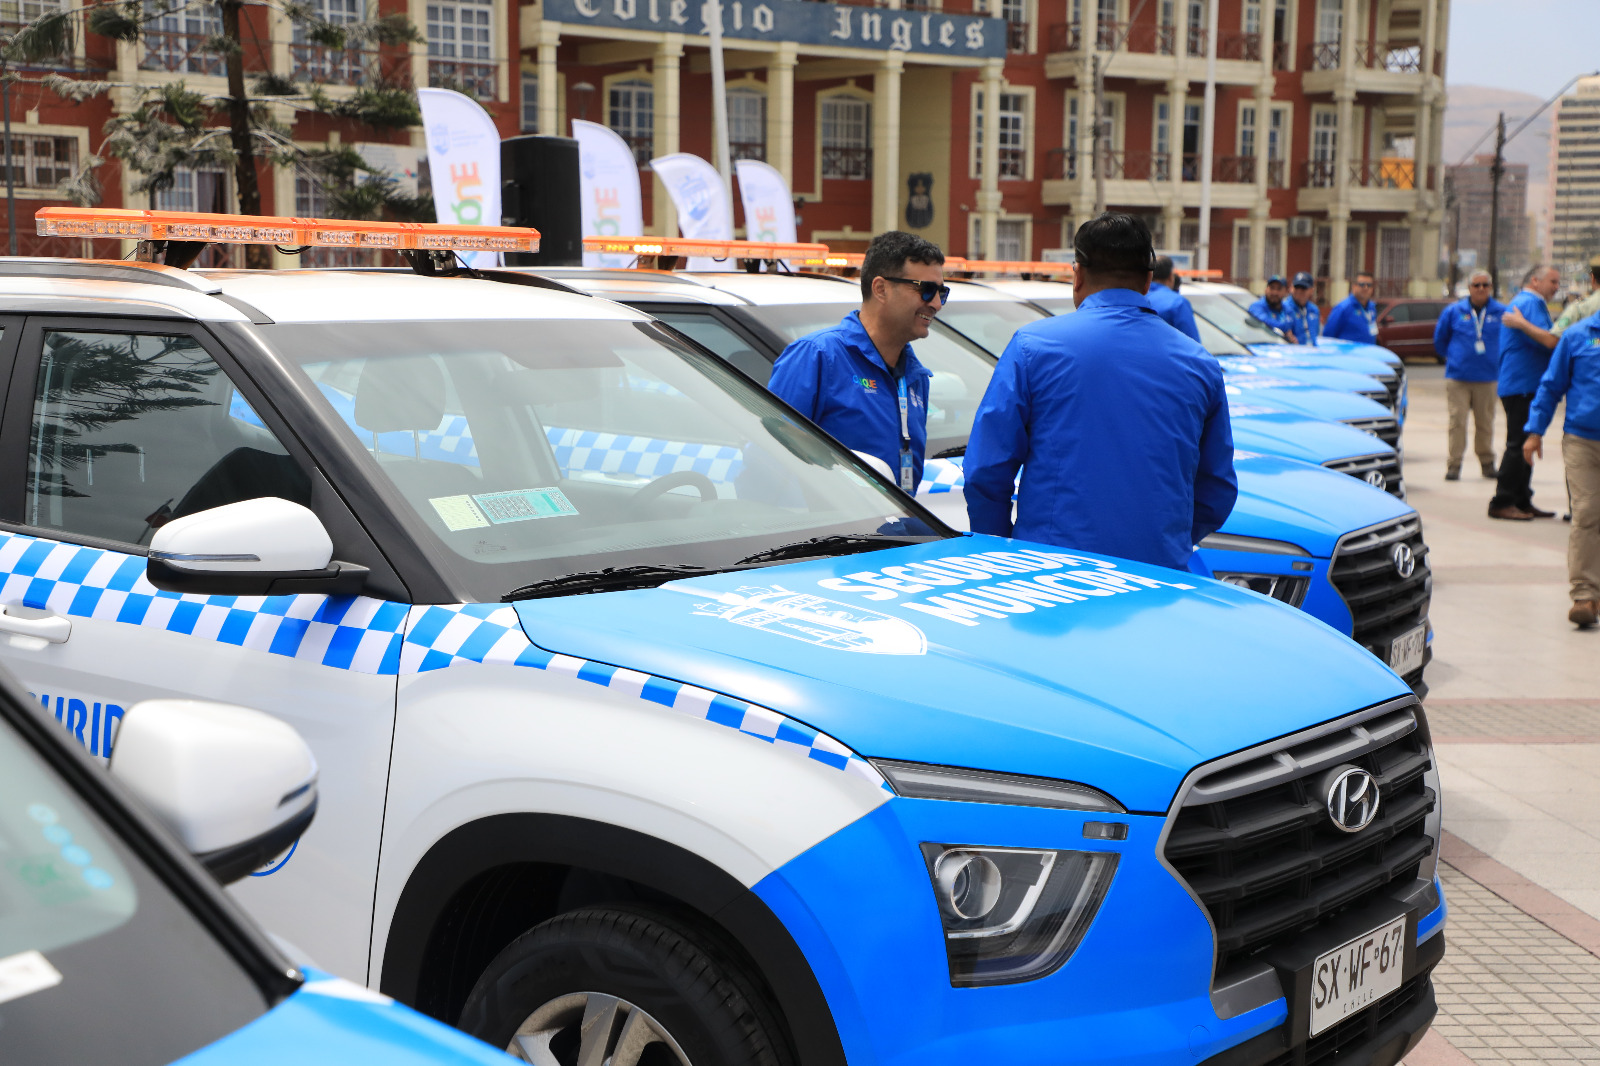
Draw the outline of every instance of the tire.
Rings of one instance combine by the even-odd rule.
[[[794,1066],[780,1014],[744,962],[680,916],[650,907],[607,906],[578,909],[548,920],[513,941],[491,963],[466,999],[458,1027],[537,1066],[563,1066],[607,1062],[615,1066]]]

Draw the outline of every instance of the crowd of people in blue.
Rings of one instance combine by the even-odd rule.
[[[1107,213],[1080,226],[1074,241],[1074,314],[1035,322],[1018,330],[1003,354],[977,412],[964,463],[968,516],[974,531],[1105,552],[1177,569],[1193,567],[1193,546],[1223,525],[1236,499],[1232,436],[1220,367],[1201,345],[1193,311],[1175,286],[1172,260],[1156,256],[1148,228],[1135,216]],[[1600,307],[1553,324],[1548,305],[1560,285],[1559,271],[1543,266],[1530,272],[1508,305],[1495,300],[1487,272],[1469,277],[1469,295],[1440,313],[1433,343],[1445,366],[1449,427],[1448,480],[1459,480],[1469,418],[1475,425],[1474,448],[1483,476],[1497,481],[1488,517],[1517,522],[1554,516],[1533,503],[1532,469],[1558,404],[1567,401],[1562,451],[1571,506],[1569,621],[1587,629],[1600,619]],[[940,248],[912,234],[891,231],[872,241],[860,271],[863,304],[840,324],[792,342],[775,364],[770,389],[851,448],[880,458],[909,492],[921,478],[930,376],[912,351],[948,298]],[[1349,293],[1322,320],[1311,275],[1300,271],[1289,281],[1275,274],[1250,312],[1297,343],[1314,345],[1320,337],[1376,344],[1379,331],[1373,276],[1357,273]],[[1507,418],[1505,452],[1497,464],[1492,437],[1496,397]],[[1593,284],[1600,290],[1599,256],[1592,264]]]

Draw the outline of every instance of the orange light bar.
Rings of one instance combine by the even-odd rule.
[[[864,253],[844,253],[829,251],[824,255],[806,257],[795,260],[798,265],[813,269],[826,269],[859,268],[864,260]]]
[[[953,261],[947,257],[945,267],[946,271],[954,271],[993,274],[1039,274],[1069,276],[1073,273],[1074,266],[1070,263],[1035,261],[991,261],[962,259]]]
[[[1184,277],[1200,279],[1205,278],[1220,278],[1224,276],[1223,271],[1215,268],[1202,270],[1200,269],[1175,269],[1174,273],[1180,276]]]
[[[36,212],[37,233],[42,236],[125,238],[129,239],[401,250],[463,250],[509,252],[538,252],[541,234],[533,228],[359,221],[167,211],[149,211],[70,207],[45,207]]]
[[[828,248],[825,244],[708,240],[683,238],[627,237],[587,236],[583,242],[585,252],[618,253],[647,257],[662,256],[707,257],[715,259],[784,259],[828,256]]]

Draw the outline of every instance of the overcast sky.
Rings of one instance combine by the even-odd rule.
[[[1545,98],[1554,94],[1570,76],[1600,69],[1600,3],[1595,0],[1453,0],[1451,7],[1447,81],[1452,84],[1467,84],[1515,90]]]

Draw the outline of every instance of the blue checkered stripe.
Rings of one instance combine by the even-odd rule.
[[[456,604],[412,607],[400,656],[401,673],[421,673],[466,662],[530,667],[603,687],[624,695],[654,703],[684,715],[734,730],[786,753],[806,758],[887,788],[881,775],[867,762],[834,738],[767,708],[692,685],[581,658],[547,652],[531,644],[522,630],[514,608],[499,604]]]
[[[634,474],[646,478],[684,470],[695,471],[718,483],[731,483],[743,469],[743,452],[737,448],[712,444],[700,444],[639,436],[622,435],[572,428],[548,427],[547,433],[556,455],[557,462],[567,476],[579,471]]]
[[[155,589],[145,578],[146,560],[142,557],[20,535],[0,534],[0,604],[20,604],[61,614],[150,627],[336,668],[374,674],[396,674],[400,659],[401,633],[408,606],[366,597],[327,597],[316,595],[245,597],[184,595]]]
[[[922,480],[918,487],[917,495],[926,495],[949,493],[964,486],[964,471],[960,464],[950,459],[941,459],[933,458],[925,461]]]

